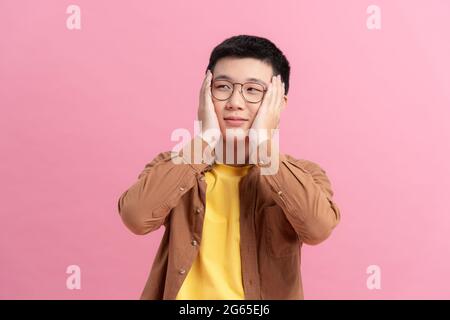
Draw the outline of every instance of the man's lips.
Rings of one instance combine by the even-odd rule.
[[[231,126],[238,127],[242,125],[249,120],[239,117],[231,116],[229,117],[224,117],[224,119],[227,125]]]
[[[228,117],[224,117],[224,120],[242,120],[247,121],[247,119],[240,117],[234,116],[230,116]]]

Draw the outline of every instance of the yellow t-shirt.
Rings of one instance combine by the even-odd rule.
[[[232,166],[220,163],[215,163],[211,171],[204,173],[207,185],[206,196],[206,205],[202,236],[198,255],[187,275],[175,299],[190,300],[208,299],[217,300],[244,299],[244,293],[242,281],[240,251],[240,229],[239,218],[240,214],[239,199],[239,180],[246,175],[251,165],[237,166]]]

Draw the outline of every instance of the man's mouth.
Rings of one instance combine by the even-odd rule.
[[[224,117],[224,119],[225,123],[229,126],[235,127],[239,127],[246,123],[248,120],[244,118],[240,117],[232,116],[228,117]]]

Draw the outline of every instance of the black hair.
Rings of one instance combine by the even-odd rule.
[[[208,66],[205,72],[209,69],[212,72],[218,60],[225,57],[248,58],[256,58],[272,66],[273,70],[273,76],[280,74],[282,82],[285,82],[285,94],[287,95],[289,88],[289,84],[290,66],[288,61],[282,51],[275,46],[270,40],[261,37],[248,35],[238,35],[227,39],[215,47],[211,53]]]

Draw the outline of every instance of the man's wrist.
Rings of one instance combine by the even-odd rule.
[[[259,143],[254,151],[253,159],[254,159],[256,163],[255,164],[260,167],[270,167],[272,160],[272,152],[271,150],[272,142],[270,138],[268,138]]]

